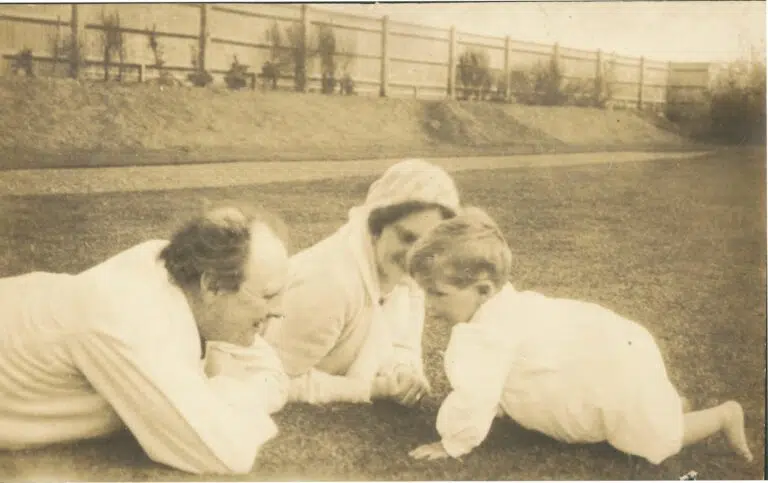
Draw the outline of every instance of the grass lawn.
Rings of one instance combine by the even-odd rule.
[[[645,324],[655,334],[668,363],[670,377],[697,408],[733,398],[745,404],[749,440],[757,461],[747,466],[729,452],[722,437],[691,447],[656,467],[638,461],[633,475],[638,479],[675,479],[694,469],[701,479],[760,479],[764,477],[766,325],[765,245],[765,150],[722,152],[696,161],[665,161],[577,167],[472,171],[455,174],[466,202],[486,207],[504,229],[516,256],[515,284],[521,288],[597,302]],[[407,410],[390,405],[313,407],[292,405],[275,416],[282,433],[264,448],[254,471],[243,480],[455,480],[626,479],[632,477],[628,458],[606,445],[566,445],[498,420],[485,443],[461,461],[415,462],[406,455],[410,448],[435,439],[434,418],[448,387],[442,372],[441,352],[447,340],[448,328],[428,323],[425,338],[426,365],[436,391],[419,409]],[[0,277],[35,270],[79,271],[141,240],[165,236],[174,225],[198,208],[200,199],[246,198],[281,213],[293,228],[296,248],[304,247],[333,231],[344,219],[348,208],[362,200],[372,177],[301,183],[283,183],[222,189],[200,189],[95,195],[8,197],[0,199]],[[128,434],[107,439],[19,452],[0,452],[0,480],[26,479],[155,480],[212,479],[187,475],[152,463]]]

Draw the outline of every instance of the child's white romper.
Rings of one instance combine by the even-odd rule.
[[[486,437],[497,411],[507,415],[524,427],[541,432],[564,442],[583,443],[606,441],[621,451],[643,457],[655,464],[678,452],[682,446],[683,418],[681,399],[669,379],[659,350],[651,334],[642,326],[598,305],[572,300],[551,298],[532,292],[518,292],[508,285],[480,308],[470,322],[455,326],[445,356],[445,369],[453,390],[444,402],[439,412],[437,426],[446,450],[455,457],[468,453]]]

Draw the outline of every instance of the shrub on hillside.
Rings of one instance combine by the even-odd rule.
[[[244,64],[239,63],[237,56],[235,55],[229,70],[225,75],[224,79],[228,88],[235,90],[241,89],[247,86],[252,75],[248,71],[248,66]]]
[[[562,104],[584,107],[588,107],[595,106],[595,79],[569,79],[562,88]]]
[[[76,39],[70,34],[66,34],[62,35],[58,28],[55,34],[48,37],[49,49],[51,56],[55,62],[52,75],[58,77],[65,77],[78,78],[82,69],[86,65],[85,50],[84,42],[80,39]],[[60,66],[65,66],[66,71],[61,73]]]
[[[510,78],[511,90],[517,102],[534,105],[563,105],[567,99],[567,95],[564,90],[565,83],[563,73],[557,62],[552,60],[544,64],[539,62],[527,70],[518,70],[511,73]]]
[[[474,99],[477,100],[483,100],[492,87],[492,72],[490,66],[490,59],[488,53],[482,49],[468,49],[459,56],[456,75],[459,87],[460,85],[459,97],[464,100]]]
[[[665,115],[669,120],[678,124],[684,133],[696,139],[737,144],[765,142],[766,118],[766,101],[765,68],[762,62],[751,66],[744,62],[733,62],[718,74],[708,90],[674,87],[668,88]]]
[[[603,62],[599,77],[594,80],[594,86],[593,103],[595,107],[605,108],[612,102],[614,93],[613,84],[616,78],[615,74],[616,68],[615,60],[610,60],[606,62]]]
[[[710,95],[708,91],[701,89],[696,89],[680,87],[669,87],[667,93],[667,101],[665,105],[665,115],[667,119],[679,126],[684,134],[690,137],[697,139],[706,137],[709,133],[711,129],[710,114]]]
[[[355,83],[353,79],[349,73],[345,73],[339,82],[340,92],[341,95],[356,95],[355,87]]]
[[[599,78],[572,78],[566,80],[563,70],[559,63],[552,59],[545,63],[540,62],[525,70],[515,70],[510,73],[510,91],[516,102],[533,105],[545,105],[552,106],[557,105],[592,106],[604,108],[611,100],[613,96],[611,85],[613,78],[613,68],[609,63]]]
[[[121,26],[121,21],[119,12],[108,14],[102,12],[101,19],[101,43],[103,58],[104,81],[108,81],[110,77],[110,68],[113,62],[113,56],[117,56],[118,60],[118,74],[116,80],[122,81],[124,76],[126,52],[126,44],[124,32]]]
[[[11,68],[14,75],[18,75],[22,71],[26,77],[35,77],[33,65],[33,57],[32,50],[28,48],[24,48],[16,55]]]
[[[197,87],[205,87],[209,85],[213,82],[213,78],[211,74],[204,70],[195,70],[187,75],[187,80],[193,85]]]
[[[205,70],[201,68],[198,57],[200,52],[195,47],[191,47],[191,58],[190,62],[194,71],[187,75],[187,79],[193,86],[200,87],[205,87],[209,85],[213,82],[213,78],[211,74]]]
[[[724,142],[741,144],[758,142],[764,144],[766,131],[766,72],[764,63],[749,64],[742,62],[736,62],[731,64],[717,76],[711,90],[709,110],[710,118],[710,134],[713,139]]]
[[[564,73],[560,64],[556,59],[552,58],[545,64],[539,63],[534,67],[532,79],[534,83],[533,87],[534,103],[539,105],[554,106],[564,104],[567,99],[567,95],[564,91],[564,86],[565,82]]]
[[[261,76],[265,87],[270,86],[274,90],[278,88],[278,81],[284,73],[293,73],[295,89],[301,91],[305,88],[306,68],[305,64],[307,51],[312,49],[304,43],[301,26],[293,25],[288,26],[282,32],[277,21],[273,21],[271,25],[266,32],[266,40],[269,47],[269,59],[262,66]]]

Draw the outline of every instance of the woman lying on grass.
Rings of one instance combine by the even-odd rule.
[[[640,325],[596,304],[548,297],[532,292],[517,292],[508,281],[511,268],[511,253],[499,228],[482,210],[470,209],[451,220],[445,221],[414,245],[409,257],[409,272],[425,290],[428,314],[454,326],[445,356],[445,368],[452,390],[440,408],[436,425],[442,441],[415,448],[410,454],[416,459],[458,457],[470,452],[484,440],[496,415],[507,416],[524,427],[568,443],[592,443],[608,441],[614,448],[657,464],[689,445],[723,431],[734,451],[749,461],[753,459],[746,441],[742,406],[733,400],[701,411],[688,412],[668,377],[659,349],[650,333]]]
[[[331,236],[291,258],[289,282],[284,293],[284,319],[272,321],[264,337],[275,347],[292,382],[288,400],[321,404],[335,401],[367,402],[374,398],[390,398],[404,405],[413,405],[430,389],[422,367],[421,340],[424,316],[423,293],[404,273],[407,249],[427,231],[444,219],[454,216],[459,207],[459,197],[453,180],[443,169],[420,160],[406,160],[391,167],[370,186],[365,203],[352,209],[347,223]]]

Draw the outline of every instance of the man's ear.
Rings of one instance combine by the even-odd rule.
[[[477,282],[476,282],[474,287],[479,297],[482,304],[493,296],[495,287],[493,283],[489,280],[482,280]]]

